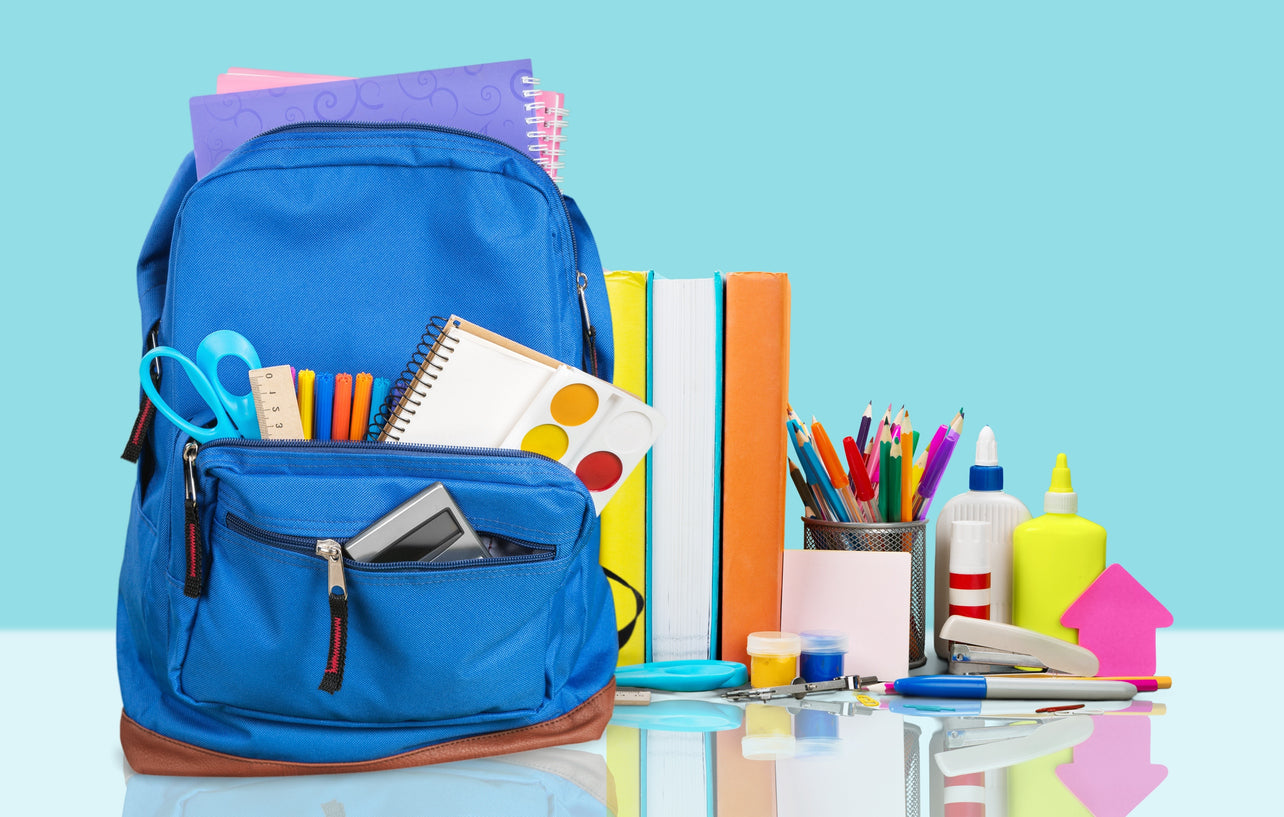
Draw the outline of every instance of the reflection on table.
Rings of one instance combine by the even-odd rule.
[[[364,774],[260,779],[128,777],[124,817],[305,814],[328,817],[430,813],[437,817],[490,814],[518,817],[613,815],[620,817],[806,817],[857,813],[945,817],[1059,817],[1063,815],[1123,817],[1165,780],[1167,769],[1150,762],[1150,717],[1165,714],[1163,703],[1097,704],[1073,714],[1034,712],[1046,704],[1016,701],[972,701],[884,698],[867,707],[849,693],[820,698],[734,705],[710,699],[659,699],[648,706],[618,707],[603,739],[587,744],[428,767]]]

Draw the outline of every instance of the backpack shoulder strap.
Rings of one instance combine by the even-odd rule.
[[[164,197],[144,242],[137,266],[137,280],[142,322],[142,334],[145,339],[153,325],[159,318],[165,297],[170,249],[175,220],[183,197],[196,181],[194,154],[189,153],[181,163]]]

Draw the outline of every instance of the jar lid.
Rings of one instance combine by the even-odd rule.
[[[744,736],[741,741],[741,752],[744,759],[749,760],[768,760],[787,759],[795,756],[797,746],[796,739],[792,736]]]
[[[801,640],[799,635],[792,633],[769,631],[750,633],[747,639],[747,651],[749,655],[764,656],[797,656],[801,651]]]
[[[828,629],[818,629],[816,630],[804,631],[801,635],[801,648],[804,653],[836,654],[846,653],[848,649],[848,634],[843,631]]]

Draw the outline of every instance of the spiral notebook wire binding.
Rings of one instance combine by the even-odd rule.
[[[433,386],[444,363],[456,349],[451,343],[458,343],[458,338],[448,334],[449,318],[434,315],[402,372],[394,382],[367,435],[381,442],[388,441],[397,442],[405,431],[405,427]]]
[[[561,105],[562,95],[551,92],[542,92],[542,121],[535,131],[528,132],[528,136],[540,140],[532,149],[536,154],[535,160],[559,185],[565,180],[560,171],[566,166],[562,160],[565,150],[563,144],[566,140],[563,130],[567,123],[567,110]]]

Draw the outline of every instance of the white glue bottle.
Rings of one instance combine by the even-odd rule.
[[[953,524],[949,573],[949,615],[991,620],[991,600],[992,578],[989,560],[992,524],[987,521],[956,520]]]
[[[951,498],[941,509],[936,522],[936,543],[934,589],[934,632],[938,632],[941,625],[949,615],[949,578],[951,559],[951,543],[955,521],[962,520],[991,522],[989,564],[991,576],[990,620],[1003,623],[1011,623],[1012,587],[1013,530],[1021,523],[1031,518],[1031,513],[1019,499],[1003,491],[1003,470],[998,463],[996,440],[992,429],[986,425],[978,435],[975,463],[969,474],[969,491]],[[948,644],[937,635],[934,640],[936,656],[944,658],[948,656]]]

